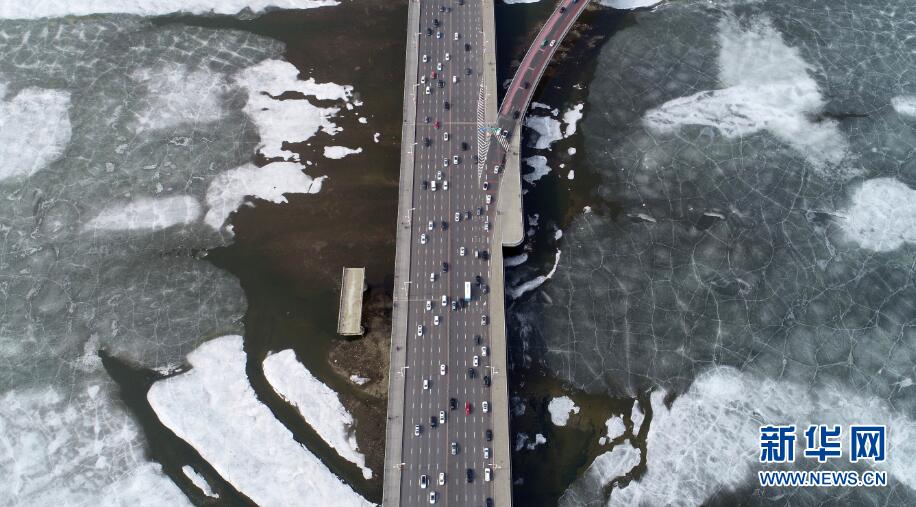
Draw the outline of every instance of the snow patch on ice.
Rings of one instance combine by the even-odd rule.
[[[85,230],[106,230],[110,231],[127,230],[159,230],[178,225],[186,225],[197,221],[202,214],[202,207],[194,197],[183,195],[163,198],[141,198],[125,203],[112,205],[105,208],[84,225]]]
[[[916,421],[894,411],[881,399],[863,397],[856,392],[837,387],[829,387],[813,392],[809,385],[763,378],[728,367],[718,367],[701,374],[687,392],[674,401],[670,410],[664,405],[665,391],[654,391],[651,396],[653,416],[647,438],[647,472],[640,480],[612,493],[610,505],[700,505],[718,491],[741,487],[754,480],[758,469],[758,435],[761,422],[804,425],[820,420],[844,426],[861,422],[862,414],[868,414],[869,423],[884,424],[893,429],[888,432],[888,455],[912,456],[916,449]],[[875,467],[887,471],[910,489],[916,487],[916,460],[889,460]],[[701,447],[694,442],[705,442]],[[848,448],[848,439],[842,446]]]
[[[15,177],[27,177],[42,169],[62,155],[70,140],[72,132],[69,114],[70,96],[68,92],[37,88],[25,88],[12,97],[6,98],[6,85],[0,82],[0,162],[0,181]]]
[[[147,395],[148,401],[162,423],[198,451],[224,479],[260,506],[281,506],[296,503],[310,505],[371,505],[344,483],[314,455],[296,441],[288,429],[258,399],[246,377],[246,357],[241,336],[223,336],[203,344],[186,357],[192,368],[188,372],[154,383]]]
[[[353,90],[352,86],[332,83],[316,83],[313,77],[303,81],[298,79],[298,70],[291,63],[280,60],[266,60],[256,65],[245,69],[235,75],[235,82],[247,90],[249,98],[243,110],[257,126],[261,139],[258,150],[265,158],[299,161],[298,154],[283,148],[283,142],[297,143],[310,139],[320,130],[332,136],[342,129],[329,120],[341,110],[337,107],[323,108],[317,107],[304,99],[279,100],[275,98],[286,92],[295,92],[321,100],[349,101]]]
[[[817,169],[826,175],[826,167],[839,165],[847,154],[848,144],[835,120],[824,118],[815,120],[825,103],[817,83],[810,75],[811,66],[803,60],[797,48],[788,46],[767,16],[758,16],[746,31],[733,16],[724,16],[719,23],[719,79],[724,89],[699,92],[693,95],[672,100],[646,113],[643,120],[647,127],[659,133],[670,134],[687,125],[703,125],[715,128],[726,138],[736,139],[767,131],[803,155]]]
[[[518,285],[508,290],[508,294],[515,299],[524,294],[539,287],[554,275],[559,263],[561,251],[557,249],[555,260],[555,264],[547,275],[541,275],[533,279]]]
[[[561,125],[559,120],[546,116],[527,116],[525,120],[525,126],[532,129],[538,134],[536,142],[531,146],[536,149],[549,149],[552,143],[562,138]]]
[[[156,67],[142,68],[134,71],[130,76],[140,90],[145,92],[139,111],[135,112],[136,118],[134,128],[137,132],[162,129],[182,124],[199,124],[219,120],[223,115],[224,109],[222,101],[224,94],[230,89],[224,74],[175,62],[169,62]]]
[[[243,202],[246,195],[276,203],[287,203],[285,194],[300,193],[316,193],[320,191],[322,183],[325,177],[313,178],[303,173],[300,165],[289,162],[275,162],[262,167],[249,164],[221,173],[212,180],[208,188],[206,198],[208,209],[204,219],[205,223],[214,229],[219,230],[230,216]]]
[[[147,16],[154,16],[177,13],[235,15],[247,10],[258,13],[270,8],[289,9],[305,9],[337,5],[339,0],[167,0],[145,1],[82,0],[39,0],[30,2],[10,1],[0,2],[0,19],[33,19],[70,16],[87,16],[95,14],[109,14],[120,13]]]
[[[190,465],[186,465],[182,467],[182,471],[184,474],[205,496],[213,498],[219,498],[218,494],[215,494],[211,487],[204,477],[200,474]]]
[[[531,105],[531,109],[537,109],[537,108],[550,110],[551,106],[548,105],[540,102],[534,101],[532,101]]]
[[[551,168],[547,165],[547,161],[546,157],[539,155],[535,155],[524,159],[525,163],[534,169],[534,171],[523,175],[522,178],[530,184],[538,180],[550,172]]]
[[[916,118],[916,96],[910,95],[902,96],[893,97],[891,101],[892,106],[897,113],[901,115],[913,118]]]
[[[563,116],[563,120],[566,124],[564,132],[564,137],[569,137],[576,133],[577,129],[577,123],[583,116],[582,111],[585,105],[580,103],[574,106],[565,112]],[[575,153],[575,149],[570,147],[571,153],[569,154]]]
[[[851,207],[842,212],[846,219],[840,223],[848,238],[862,247],[873,251],[884,252],[894,250],[906,243],[916,243],[916,191],[897,179],[891,178],[877,178],[864,181],[853,193]]]
[[[312,375],[297,359],[293,350],[285,350],[268,356],[263,363],[263,368],[266,379],[278,394],[285,400],[298,409],[303,418],[316,432],[325,441],[344,458],[360,467],[365,479],[372,479],[372,471],[365,466],[365,456],[358,451],[354,428],[354,419],[340,401],[337,393]]]
[[[598,0],[598,4],[620,10],[628,10],[651,7],[661,3],[662,0]]]
[[[358,154],[362,152],[362,148],[358,148],[354,149],[342,146],[325,146],[323,154],[325,158],[334,159],[341,159],[349,155],[354,154]]]
[[[559,426],[566,426],[571,413],[579,414],[580,408],[576,406],[572,399],[567,396],[552,398],[548,405],[548,410],[553,424]]]
[[[634,404],[631,413],[630,418],[633,424],[633,436],[638,434],[644,420],[645,416],[640,403],[637,399]]]

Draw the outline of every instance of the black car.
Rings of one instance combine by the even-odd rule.
[[[435,27],[439,27],[440,25],[440,20],[439,22],[438,18],[434,18],[433,22],[433,26]]]
[[[457,301],[453,300],[452,302],[451,300],[451,308],[453,311],[457,311],[458,309],[458,305]]]
[[[482,278],[481,275],[476,275],[475,277],[475,281],[479,286],[482,282]]]
[[[476,345],[480,345],[482,341],[482,337],[479,335],[475,335],[475,343]]]
[[[474,369],[475,368],[468,368],[467,375],[468,373],[468,378],[474,378],[476,373]]]
[[[468,143],[464,142],[462,142],[461,145],[461,150],[466,151],[467,151],[469,147]]]
[[[490,387],[490,382],[491,384],[490,377],[487,375],[486,374],[483,378],[484,384],[486,387]]]
[[[559,10],[560,13],[562,14],[566,12],[566,8],[565,6],[561,6]]]
[[[464,46],[465,51],[470,51],[471,49],[471,47],[469,43],[465,43]]]
[[[431,36],[433,32],[434,31],[430,28],[427,28],[427,33],[426,31],[427,36]]]
[[[488,498],[490,497],[486,498],[486,507],[492,507],[494,506],[492,498]]]
[[[518,119],[520,116],[520,111],[516,110],[514,111],[513,112],[513,119]]]
[[[483,209],[482,207],[478,207],[477,210],[477,215],[480,216],[483,214]]]
[[[448,228],[448,222],[446,221],[442,221],[441,224],[442,230],[447,230]]]
[[[431,416],[430,419],[430,427],[433,428],[437,427],[437,423],[438,423],[437,419],[435,416]]]
[[[449,266],[447,262],[443,262],[442,265],[442,271],[444,272],[448,272]]]
[[[439,88],[443,88],[444,86],[444,81],[440,80],[438,80],[438,84],[437,82]],[[447,107],[446,109],[448,109]]]
[[[423,190],[427,190],[428,186],[428,182],[425,180],[423,180],[422,183],[422,188]]]
[[[530,86],[530,82],[526,81],[525,81],[522,86],[525,89],[529,89],[531,85]]]
[[[473,469],[469,468],[466,470],[467,480],[468,483],[472,483],[474,478],[474,473]]]
[[[492,430],[488,429],[487,429],[485,433],[485,437],[487,442],[492,441],[492,435],[493,437]]]
[[[475,163],[478,163],[479,161],[479,156],[476,154],[474,154],[472,158]]]
[[[488,294],[490,289],[489,290],[489,285],[485,284],[483,285],[482,286],[482,291],[484,294]]]
[[[423,144],[425,147],[429,147],[431,144],[431,140],[428,138],[424,138],[423,140]]]
[[[489,254],[487,250],[482,250],[480,253],[480,257],[484,260],[488,260],[489,258]]]
[[[449,406],[450,410],[452,410],[456,409],[457,405],[457,401],[456,398],[450,398],[449,401]]]
[[[450,105],[448,101],[445,101],[444,104],[444,108],[445,110],[449,110],[450,109]]]
[[[472,215],[470,210],[467,210],[466,213],[466,219],[471,219],[471,217]]]
[[[424,123],[430,123],[431,119],[429,116],[425,116],[424,119]]]
[[[442,5],[441,5],[439,10],[441,11],[439,12],[446,12],[446,6]]]
[[[459,6],[463,6],[465,3],[465,1],[463,0],[458,0],[458,4]]]
[[[466,68],[466,72],[465,70],[466,75],[470,76],[472,73],[472,69],[470,68]]]

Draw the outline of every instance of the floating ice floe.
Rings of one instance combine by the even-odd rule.
[[[575,177],[575,170],[569,170],[567,174],[567,179],[569,180],[573,180]]]
[[[246,376],[246,357],[241,336],[223,336],[201,345],[187,356],[191,369],[185,373],[156,382],[149,390],[147,398],[160,421],[180,438],[190,445],[230,484],[260,506],[312,505],[359,506],[371,505],[344,483],[313,454],[295,440],[292,434],[257,397]]]
[[[641,462],[641,451],[632,446],[630,442],[624,442],[595,458],[582,477],[576,480],[561,497],[558,503],[559,507],[570,507],[584,505],[599,505],[604,503],[604,499],[601,494],[604,486],[631,472]]]
[[[546,275],[541,275],[533,279],[511,288],[507,291],[511,298],[517,298],[525,293],[535,289],[540,286],[554,275],[559,263],[561,251],[557,250],[555,259],[555,263],[550,272]]]
[[[525,126],[532,129],[538,134],[537,139],[532,146],[534,149],[549,149],[552,143],[562,138],[561,123],[557,120],[547,116],[536,116],[530,115],[525,118]]]
[[[625,425],[623,419],[619,416],[615,415],[608,419],[605,424],[607,428],[606,436],[602,437],[608,442],[612,441],[625,433]]]
[[[249,164],[224,172],[216,176],[208,187],[206,198],[208,209],[204,219],[205,223],[216,230],[220,230],[228,218],[243,202],[246,195],[276,203],[287,203],[285,194],[306,193],[316,193],[320,191],[322,183],[325,177],[313,178],[303,173],[301,165],[289,162],[275,162],[262,167]]]
[[[199,473],[190,465],[186,465],[182,467],[182,471],[184,474],[205,496],[213,498],[220,498],[212,489],[210,485],[203,476]]]
[[[525,163],[534,169],[533,172],[522,175],[522,179],[529,183],[533,183],[549,173],[551,169],[547,164],[547,158],[541,155],[536,155],[523,159]]]
[[[65,91],[36,88],[25,88],[12,97],[7,98],[7,85],[0,83],[0,162],[0,181],[15,177],[28,177],[60,158],[71,139],[71,126],[69,113],[70,103],[70,93]]]
[[[370,379],[366,377],[362,377],[358,375],[354,374],[349,376],[349,380],[353,383],[359,385],[363,385],[367,383]]]
[[[579,414],[580,408],[576,406],[572,399],[567,396],[552,398],[548,405],[548,410],[553,424],[559,426],[566,426],[571,413]]]
[[[563,236],[563,232],[561,229],[557,229],[554,234],[554,239],[557,240],[561,239]]]
[[[512,267],[520,265],[527,261],[528,257],[528,253],[523,253],[517,256],[509,257],[504,259],[504,267]]]
[[[106,230],[110,231],[125,230],[159,230],[178,225],[186,225],[197,221],[203,213],[202,207],[194,197],[183,195],[170,197],[156,198],[141,198],[125,203],[108,206],[83,226],[85,230]]]
[[[760,421],[775,421],[804,425],[824,420],[845,427],[849,424],[862,423],[862,414],[868,414],[868,424],[885,424],[888,428],[888,456],[911,457],[916,451],[916,421],[897,412],[879,398],[867,398],[845,388],[827,387],[813,392],[809,384],[773,380],[742,372],[730,367],[716,367],[698,376],[687,392],[675,399],[669,411],[664,402],[665,391],[654,391],[651,396],[653,416],[647,438],[647,473],[638,480],[612,493],[610,505],[701,505],[717,492],[757,484]],[[886,471],[907,488],[916,488],[916,461],[908,459],[889,459],[884,463],[869,466]],[[843,449],[848,449],[848,435],[844,435]]]
[[[297,409],[307,424],[313,428],[319,436],[340,454],[344,458],[360,467],[365,479],[372,479],[373,472],[365,466],[365,456],[359,452],[353,427],[354,421],[353,417],[340,401],[338,394],[311,374],[297,359],[293,350],[285,350],[278,353],[268,355],[263,364],[264,373],[267,380],[277,393]]]
[[[828,118],[814,119],[826,105],[817,83],[810,75],[811,66],[803,60],[798,49],[787,45],[770,20],[764,16],[753,17],[745,31],[734,16],[723,16],[719,23],[719,80],[723,89],[705,91],[669,101],[645,114],[643,121],[648,128],[661,134],[672,134],[685,125],[705,125],[715,128],[726,138],[735,139],[766,131],[799,152],[823,175],[829,175],[825,168],[841,164],[848,150],[848,144],[836,121]],[[843,176],[849,176],[846,171],[838,171]]]
[[[582,111],[585,105],[580,103],[574,106],[565,112],[563,116],[563,120],[566,124],[563,137],[569,137],[576,133],[577,129],[577,123],[583,116]],[[575,148],[570,148],[570,154],[575,153]]]
[[[916,243],[916,191],[897,179],[891,178],[877,178],[864,181],[852,194],[850,207],[840,213],[846,217],[840,219],[840,224],[847,237],[863,248],[880,252],[895,250],[907,243]]]
[[[358,154],[362,152],[362,148],[357,148],[355,149],[342,146],[325,146],[323,154],[325,158],[334,159],[341,159],[349,155],[354,154]]]
[[[270,8],[293,9],[304,9],[337,5],[339,0],[171,0],[137,1],[130,2],[113,0],[40,0],[33,2],[7,1],[0,2],[0,19],[33,19],[70,16],[87,16],[97,14],[112,14],[119,13],[146,16],[155,16],[173,13],[210,14],[235,15],[247,10],[256,13]]]
[[[546,438],[541,433],[537,433],[532,440],[527,433],[518,433],[516,436],[516,440],[514,450],[519,451],[525,448],[528,450],[534,450],[537,446],[545,444],[547,442]]]
[[[280,100],[276,98],[286,92],[295,92],[321,100],[349,101],[352,91],[352,86],[332,83],[316,83],[313,77],[304,81],[298,79],[299,70],[290,63],[280,60],[266,60],[238,73],[233,81],[248,91],[248,100],[243,110],[257,126],[262,141],[257,150],[268,159],[298,160],[297,154],[282,147],[284,142],[294,143],[306,141],[315,135],[319,130],[333,136],[342,129],[329,120],[341,110],[336,107],[323,108],[315,106],[305,99],[294,99]]]
[[[380,133],[375,133],[373,136],[373,140],[375,143],[379,143]]]
[[[639,432],[645,417],[645,415],[640,404],[639,400],[635,400],[631,413],[630,418],[633,424],[633,434],[637,435]]]

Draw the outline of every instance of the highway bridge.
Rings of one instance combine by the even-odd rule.
[[[502,246],[520,244],[523,234],[518,148],[521,122],[536,87],[560,42],[585,8],[589,0],[561,0],[532,43],[497,110],[495,35],[493,0],[410,0],[408,24],[392,338],[383,498],[384,506],[448,505],[459,506],[511,506],[511,473]]]

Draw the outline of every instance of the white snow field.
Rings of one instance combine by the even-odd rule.
[[[864,181],[852,192],[851,205],[848,209],[838,212],[843,216],[839,221],[848,238],[863,248],[878,252],[885,252],[895,250],[908,243],[916,243],[916,191],[895,178],[877,178]]]
[[[723,16],[718,23],[719,55],[719,80],[723,88],[705,91],[672,100],[645,114],[644,121],[647,127],[659,133],[670,134],[687,125],[704,125],[713,127],[727,138],[741,138],[763,131],[768,132],[805,156],[811,165],[827,176],[827,167],[839,165],[846,155],[848,144],[836,120],[822,119],[815,122],[812,118],[823,109],[825,102],[817,83],[811,76],[811,66],[803,60],[798,50],[787,45],[770,20],[764,16],[756,16],[746,29],[732,16]]]
[[[69,114],[70,102],[70,94],[64,91],[35,88],[26,88],[11,96],[7,97],[7,85],[0,81],[0,161],[0,182],[13,177],[27,177],[42,169],[62,155],[71,138],[71,126]]]
[[[180,12],[196,14],[215,14],[234,15],[246,10],[253,12],[260,12],[270,8],[303,9],[337,5],[339,0],[157,0],[153,1],[133,0],[39,0],[28,2],[16,0],[0,0],[0,19],[35,19],[51,17],[78,16],[87,16],[95,14],[110,14],[119,13],[146,16],[154,16]]]
[[[195,448],[224,479],[260,506],[311,505],[361,506],[371,505],[344,483],[314,455],[294,440],[293,436],[257,398],[246,377],[246,357],[241,336],[224,336],[205,343],[189,354],[187,359],[192,368],[187,372],[155,383],[146,396],[162,423]]]
[[[326,442],[344,458],[360,467],[365,479],[372,479],[373,471],[365,466],[365,456],[359,452],[353,427],[354,421],[352,416],[342,404],[337,393],[312,375],[297,359],[293,350],[286,350],[267,356],[263,363],[264,374],[270,384],[280,396],[298,409],[303,418],[319,435]]]
[[[158,198],[140,198],[130,202],[112,205],[105,208],[97,215],[84,225],[85,230],[159,230],[178,225],[186,225],[196,221],[202,216],[202,207],[193,196],[182,195]]]

